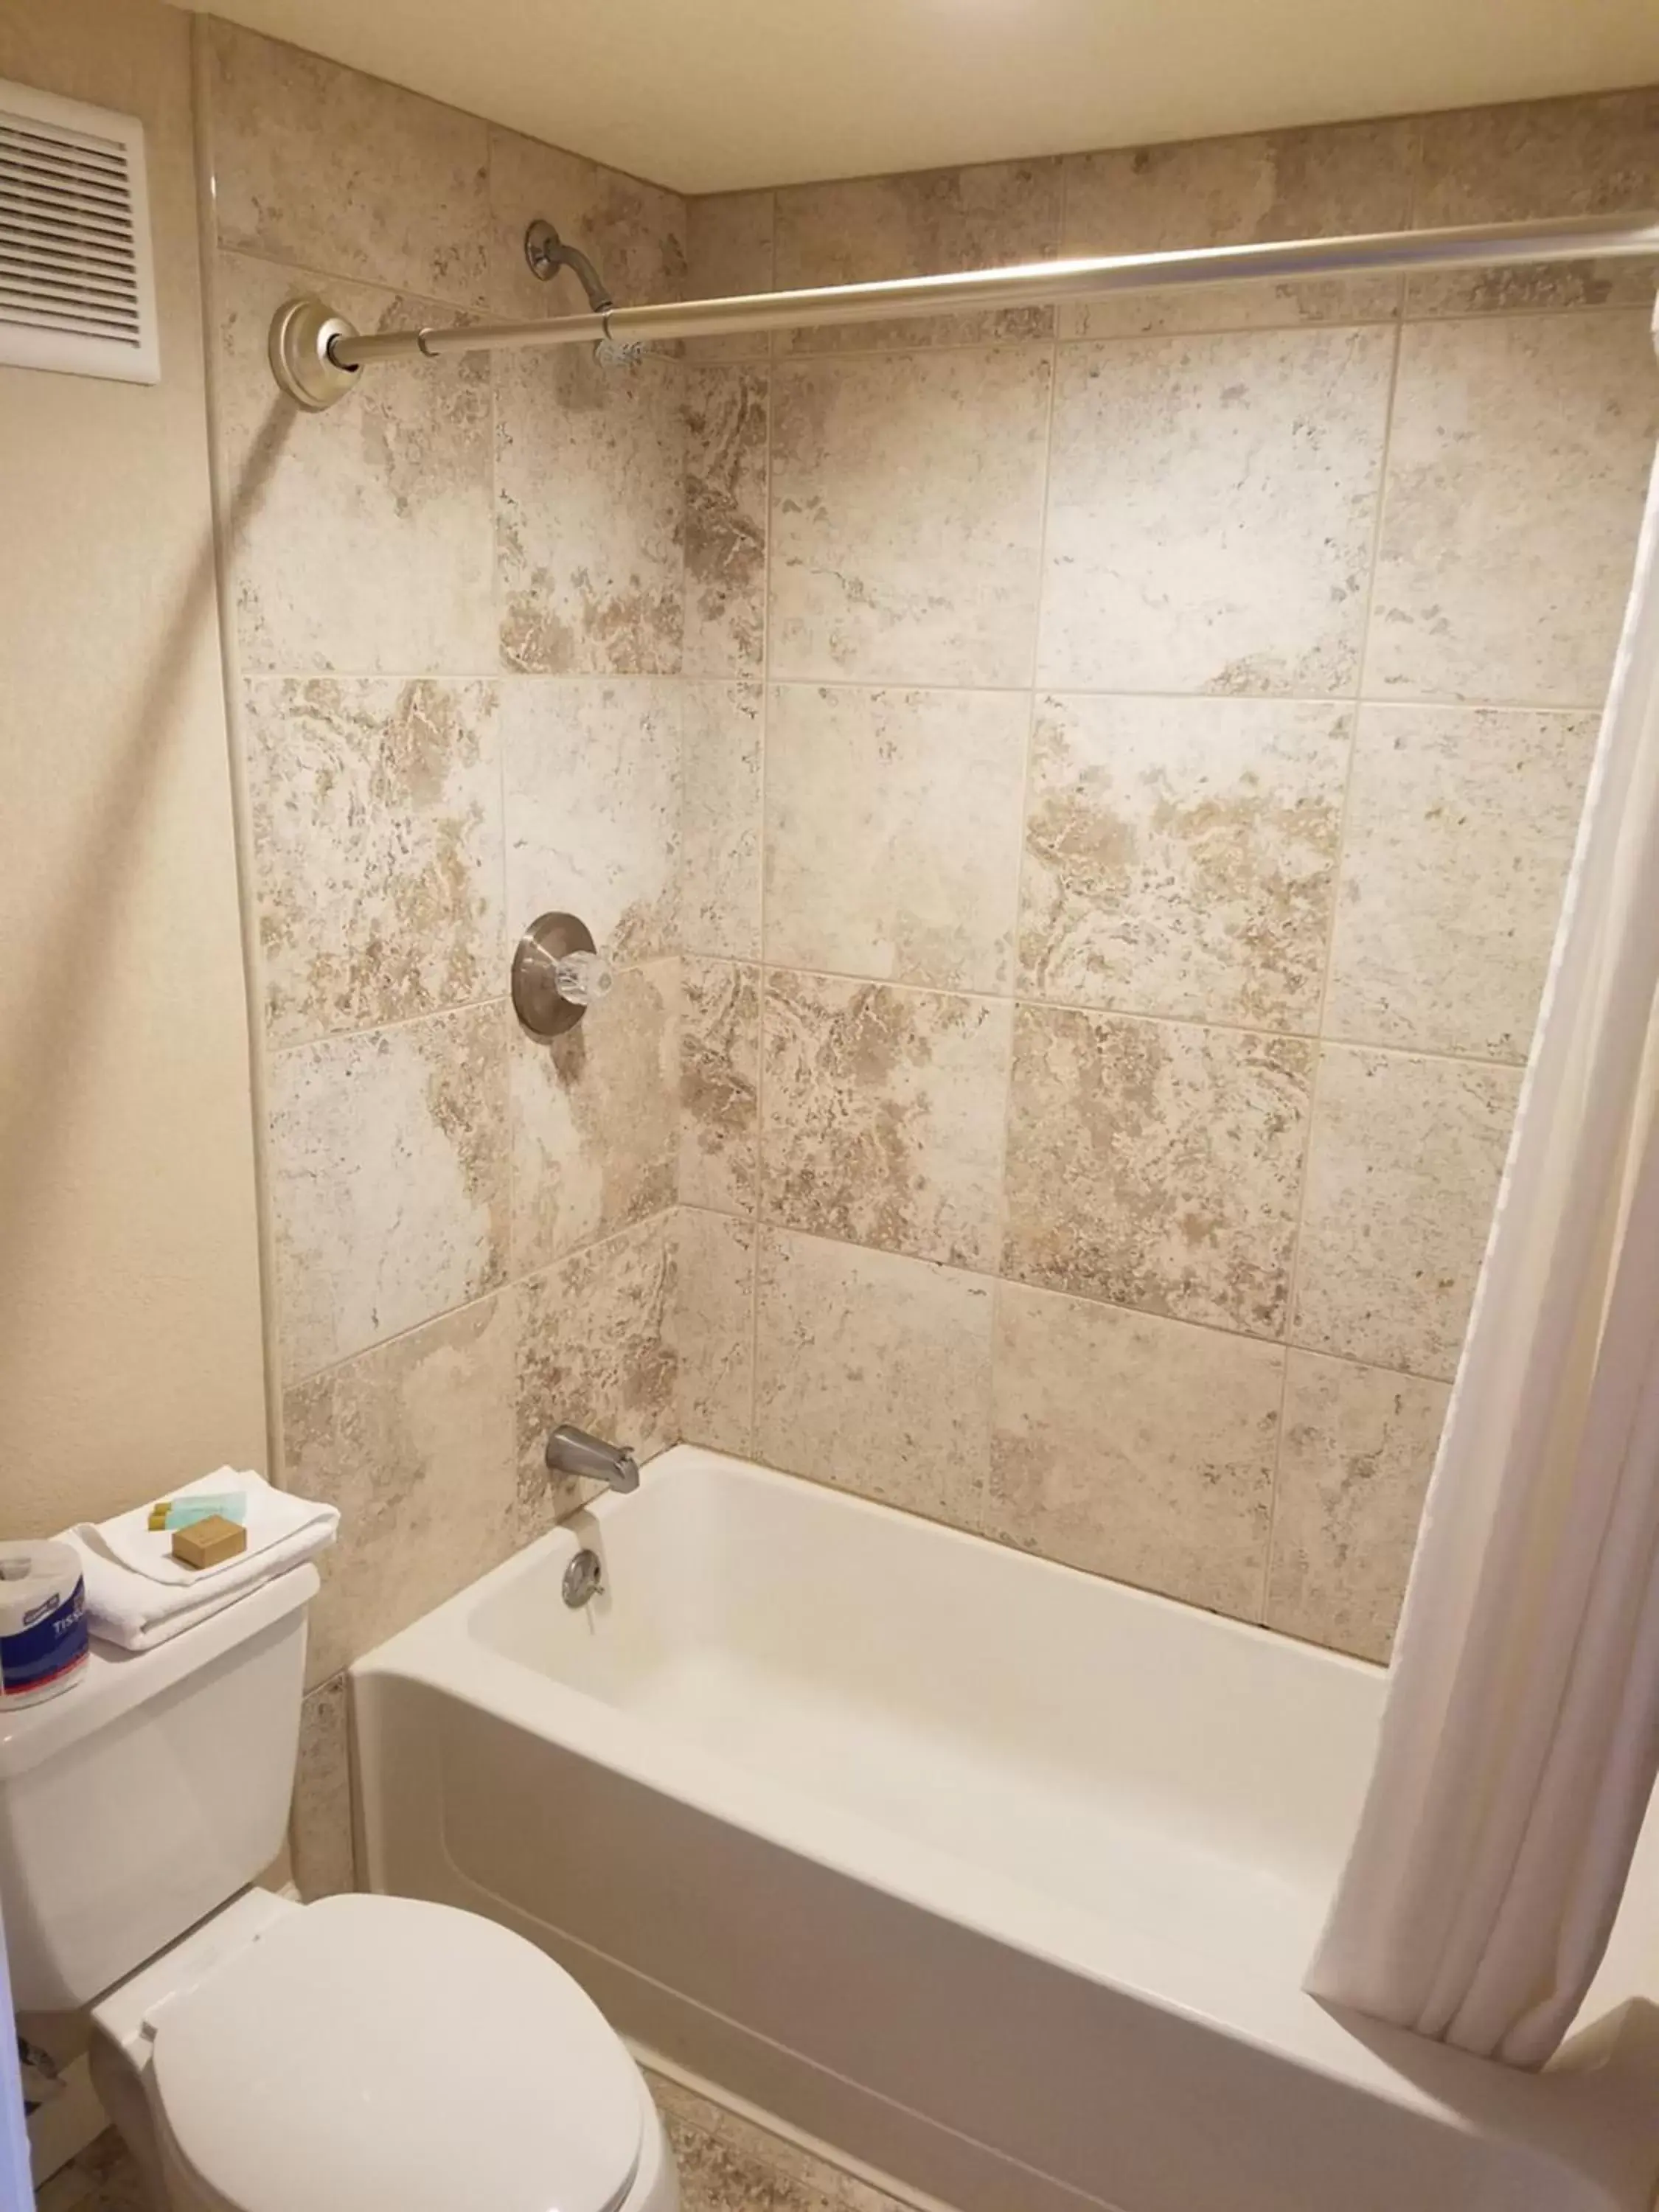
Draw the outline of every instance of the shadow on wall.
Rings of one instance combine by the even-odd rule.
[[[143,855],[148,816],[163,748],[179,726],[193,639],[200,633],[216,591],[215,544],[210,536],[204,540],[179,603],[163,628],[139,709],[112,763],[98,805],[87,813],[79,866],[61,884],[58,915],[46,933],[11,1042],[15,1066],[29,1074],[0,1095],[0,1247],[14,1275],[27,1279],[33,1257],[27,1244],[33,1190],[72,1172],[72,1164],[59,1156],[60,1133],[73,1126],[65,1107],[71,1062],[54,1047],[68,981],[86,982],[89,937],[94,944],[101,917],[120,913]],[[297,417],[295,410],[279,399],[256,441],[246,472],[230,501],[226,535],[233,543],[246,516],[258,501]],[[0,1340],[0,1390],[6,1387],[4,1343]]]

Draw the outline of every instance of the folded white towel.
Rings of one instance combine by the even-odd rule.
[[[171,1498],[242,1493],[246,1502],[246,1548],[216,1566],[194,1571],[171,1557],[172,1533],[149,1530],[149,1503],[101,1523],[82,1522],[63,1534],[82,1557],[89,1630],[93,1637],[131,1650],[143,1650],[168,1639],[234,1601],[237,1596],[307,1559],[335,1541],[339,1517],[337,1508],[277,1491],[256,1474],[224,1468],[166,1493]]]

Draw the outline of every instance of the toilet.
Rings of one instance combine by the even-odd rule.
[[[105,2108],[139,2166],[158,2208],[194,2212],[678,2212],[673,2161],[642,2075],[619,2038],[572,1978],[525,1939],[482,1917],[428,1901],[347,1894],[307,1905],[256,1886],[282,1850],[297,1751],[308,1606],[319,1584],[309,1564],[290,1571],[169,1642],[139,1655],[94,1650],[85,1679],[55,1699],[0,1717],[0,1898],[18,2012],[92,2011],[91,2073]]]

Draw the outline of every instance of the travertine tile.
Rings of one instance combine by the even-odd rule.
[[[42,2183],[34,2197],[36,2212],[155,2212],[155,2206],[134,2160],[113,2129],[108,2127],[94,2142]]]
[[[737,2113],[684,2089],[659,2073],[647,2070],[647,2084],[662,2115],[678,2168],[683,2212],[908,2212],[902,2201]]]
[[[758,366],[691,368],[685,372],[686,414],[684,672],[690,676],[745,676],[759,672],[764,652],[768,440],[768,372]]]
[[[1659,206],[1659,86],[1642,89],[1433,114],[1422,118],[1415,225],[1430,228],[1583,215],[1631,213]],[[1659,263],[1579,262],[1414,277],[1407,283],[1407,312],[1413,314],[1619,304],[1651,306]]]
[[[749,1457],[753,1450],[754,1275],[757,1231],[750,1222],[683,1206],[674,1218],[675,1274],[672,1334],[678,1376],[678,1435],[688,1441]]]
[[[1166,252],[1401,229],[1409,224],[1414,124],[1387,121],[1223,137],[1073,155],[1066,162],[1065,257]],[[1387,318],[1399,310],[1400,279],[1361,277],[1311,282],[1261,283],[1101,298],[1061,307],[1061,337],[1095,337],[1155,331],[1230,329],[1310,322],[1345,324]]]
[[[550,221],[565,241],[588,254],[617,307],[661,302],[685,296],[685,204],[678,194],[501,127],[489,129],[491,252],[489,278],[492,313],[507,319],[584,313],[589,303],[578,278],[567,270],[544,283],[530,268],[523,248],[526,226],[536,217]]]
[[[604,365],[586,347],[568,346],[550,352],[507,351],[490,356],[495,397],[495,539],[501,659],[509,668],[533,673],[674,673],[679,669],[682,645],[684,427],[679,364],[653,355],[630,364]]]
[[[279,1045],[475,1001],[503,988],[502,828],[495,687],[488,684],[395,683],[381,679],[264,678],[246,685],[244,732],[252,805],[267,1039]]]
[[[1596,715],[1504,709],[1369,707],[1361,714],[1348,807],[1325,1033],[1345,1039],[1488,1057],[1523,1059],[1531,1036],[1597,732]]]
[[[352,1822],[349,1687],[345,1675],[339,1674],[310,1692],[303,1700],[290,1826],[294,1881],[306,1903],[356,1888]]]
[[[1038,680],[1051,686],[1194,692],[1331,692],[1351,687],[1358,665],[1395,333],[1386,329],[1266,331],[1060,348],[1056,394]]]
[[[1305,1030],[1316,1024],[1327,948],[1352,714],[1334,705],[1227,699],[1139,699],[1051,696],[1038,701],[1027,812],[1019,935],[1022,994],[1175,1017]]]
[[[687,201],[687,298],[702,300],[766,293],[774,289],[774,195],[769,189],[696,197]],[[687,341],[686,357],[697,361],[764,360],[772,350],[770,332],[761,331]]]
[[[986,1532],[1053,1559],[1249,1620],[1257,1617],[1266,1559],[1285,1353],[1279,1347],[1098,1304],[1006,1284],[999,1287]]]
[[[1608,310],[1592,315],[1504,317],[1407,326],[1403,331],[1364,682],[1368,695],[1588,706],[1604,696],[1629,585],[1644,492],[1659,425],[1659,393],[1645,313]]]
[[[275,1054],[268,1076],[270,1162],[283,1371],[294,1381],[490,1290],[506,1273],[507,1218],[507,1061],[508,1011],[497,1002],[290,1049]]]
[[[242,672],[487,676],[495,665],[489,358],[467,354],[379,371],[343,404],[325,414],[304,414],[276,390],[267,361],[268,329],[276,309],[291,296],[319,288],[316,273],[225,252],[218,255],[217,389],[222,463],[224,550],[233,567],[235,626]],[[362,331],[445,320],[429,301],[336,281],[326,286],[332,306]]]
[[[1026,264],[1054,258],[1060,247],[1061,164],[1043,158],[817,183],[781,189],[775,196],[776,287],[781,289],[837,285]],[[1053,331],[1053,309],[1036,307],[806,329],[780,334],[779,352],[817,353],[1048,337]]]
[[[757,1455],[763,1463],[970,1527],[977,1524],[988,1453],[987,1381],[991,1348],[991,1280],[897,1255],[763,1229],[759,1259],[757,1370]]]
[[[766,740],[767,957],[777,963],[944,988],[993,992],[1008,988],[1030,710],[1024,695],[789,685],[772,690]]]
[[[1179,1318],[1274,1337],[1284,1328],[1297,1193],[1307,1132],[1314,1048],[1300,1041],[1022,1005],[1017,1018],[1006,1176],[1004,1273],[1017,1280]]]
[[[749,966],[687,956],[681,962],[680,1129],[678,1196],[682,1203],[726,1212],[753,1214],[757,1204],[759,1053],[759,970]]]
[[[283,1406],[285,1485],[297,1492],[337,1504],[342,1513],[338,1541],[318,1560],[324,1586],[309,1614],[307,1673],[313,1683],[325,1680],[507,1558],[517,1542],[514,1361],[518,1341],[510,1289],[502,1291],[411,1331],[286,1391]]]
[[[1292,1351],[1289,1353],[1284,1429],[1277,1477],[1272,1559],[1264,1619],[1270,1627],[1369,1659],[1387,1661],[1408,1574],[1425,1493],[1433,1464],[1449,1391],[1445,1384]]]
[[[761,774],[763,691],[757,684],[687,683],[683,688],[683,786],[680,935],[684,951],[742,960],[758,959],[761,950]]]
[[[1009,1004],[769,969],[763,1012],[763,1211],[767,1218],[799,1229],[965,1267],[991,1268],[996,1262],[999,1182],[1012,1011]]]
[[[1029,681],[1036,608],[1050,357],[1036,348],[945,350],[923,357],[800,360],[775,368],[770,584],[772,672],[781,678],[891,680],[917,684],[1018,685]]]
[[[1297,1346],[1431,1376],[1450,1377],[1460,1350],[1505,1152],[1521,1076],[1513,1069],[1332,1046],[1321,1054],[1290,1335]]]
[[[574,1249],[654,1214],[675,1201],[679,1081],[675,962],[665,959],[618,972],[612,993],[592,1007],[580,1024],[554,1038],[538,1037],[515,1023],[510,1066],[513,1157],[512,1262],[515,1275],[543,1267]]]
[[[221,245],[321,272],[394,287],[461,309],[484,302],[488,252],[487,125],[477,118],[295,46],[268,39],[222,19],[209,18],[206,32],[215,189],[211,205]]]
[[[572,911],[586,923],[602,952],[620,963],[646,960],[674,950],[680,813],[678,687],[670,682],[513,682],[503,685],[501,714],[506,794],[507,915],[514,937],[544,910]]]
[[[516,1363],[520,1542],[528,1542],[592,1494],[595,1487],[550,1475],[544,1449],[550,1429],[566,1421],[632,1448],[643,1462],[675,1440],[678,1372],[673,1346],[674,1278],[672,1212],[665,1212],[562,1261],[516,1287],[520,1337]]]

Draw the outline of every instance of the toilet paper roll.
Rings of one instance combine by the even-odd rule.
[[[69,1545],[50,1541],[0,1541],[0,1710],[30,1705],[71,1687],[85,1670],[89,1646],[85,1601],[78,1556]]]

